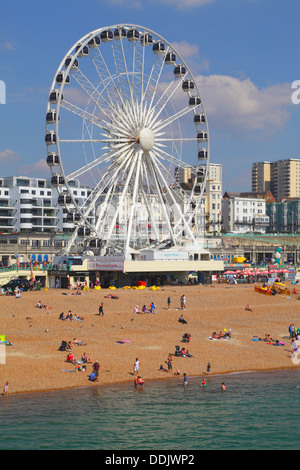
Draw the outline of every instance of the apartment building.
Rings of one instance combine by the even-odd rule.
[[[278,202],[284,198],[300,197],[300,159],[283,159],[273,162],[260,162],[252,164],[252,192],[258,192],[270,190]]]
[[[265,233],[267,228],[269,225],[269,217],[266,213],[266,201],[262,198],[250,197],[242,196],[242,193],[225,192],[222,202],[223,227],[226,232],[236,232],[240,233],[255,232]]]
[[[20,176],[0,177],[0,231],[7,233],[20,233],[31,232],[40,233],[45,232],[49,233],[64,232],[68,233],[73,231],[75,226],[74,223],[70,224],[66,219],[66,215],[67,209],[58,203],[58,194],[56,188],[51,187],[50,178],[36,178]],[[78,180],[73,181],[69,185],[76,201],[80,206],[90,193],[91,189],[81,186]],[[94,222],[94,214],[91,214],[91,223]],[[70,205],[70,209],[75,206]]]
[[[205,204],[206,226],[206,233],[219,233],[222,227],[222,165],[218,164],[210,163],[209,166],[208,180],[207,180],[205,192]]]

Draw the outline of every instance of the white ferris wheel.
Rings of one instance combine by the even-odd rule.
[[[209,156],[209,137],[206,113],[195,79],[183,59],[170,43],[150,29],[135,25],[124,24],[101,28],[87,34],[74,44],[60,63],[52,83],[47,107],[45,140],[47,147],[47,162],[51,171],[51,182],[59,192],[58,202],[64,209],[66,223],[72,224],[72,233],[65,252],[69,253],[78,242],[98,250],[101,255],[122,253],[125,257],[137,250],[167,246],[180,246],[186,243],[197,244],[197,238],[204,230],[200,207],[208,174]],[[80,198],[80,189],[86,184],[91,188],[84,199]],[[75,181],[82,183],[76,187]]]

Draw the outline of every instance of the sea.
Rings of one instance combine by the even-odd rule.
[[[132,383],[104,386],[94,384],[89,387],[59,391],[16,395],[0,398],[0,450],[97,450],[118,452],[125,451],[168,451],[189,452],[203,450],[300,450],[300,369],[265,372],[249,372],[220,375],[213,375],[207,378],[207,387],[201,387],[202,377],[188,377],[188,384],[184,386],[182,377],[173,377],[152,381],[146,381],[142,389],[135,389]],[[221,387],[223,382],[227,388],[224,392]]]

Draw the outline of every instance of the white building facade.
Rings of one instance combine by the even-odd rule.
[[[269,225],[269,216],[266,215],[266,203],[264,199],[246,197],[242,197],[237,193],[225,193],[222,203],[223,223],[223,229],[227,232],[235,232],[239,233],[256,232],[265,233],[267,228]]]

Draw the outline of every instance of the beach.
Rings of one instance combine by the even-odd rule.
[[[128,382],[132,386],[134,361],[137,357],[140,362],[139,373],[145,381],[162,378],[179,377],[174,374],[178,368],[182,377],[185,372],[188,377],[201,376],[206,372],[207,362],[211,364],[211,375],[234,372],[300,368],[292,362],[291,347],[288,335],[288,328],[291,323],[300,328],[299,312],[300,302],[295,294],[268,296],[254,292],[254,284],[229,285],[216,283],[211,285],[177,286],[166,286],[154,291],[149,288],[141,290],[110,289],[82,291],[80,296],[73,291],[52,289],[23,293],[20,299],[4,295],[0,297],[1,309],[1,332],[12,345],[5,346],[5,364],[0,364],[2,390],[5,383],[9,382],[9,394],[23,393]],[[66,362],[68,352],[59,350],[62,341],[70,341],[75,338],[84,344],[72,347],[72,352],[78,360],[84,352],[92,359],[87,365],[87,372],[75,372],[75,365]],[[266,333],[286,344],[277,348],[262,341],[252,341],[253,337],[263,338]],[[92,384],[88,379],[94,361],[100,362],[99,381]],[[213,332],[225,331],[231,329],[231,339],[209,340]],[[148,313],[134,313],[134,306],[149,307],[154,301],[156,314]],[[70,311],[84,320],[63,321],[58,318],[62,311],[66,315]],[[187,349],[192,357],[178,357],[174,355],[176,345]],[[192,334],[190,343],[181,343],[182,337],[186,333]],[[180,309],[180,297],[186,295],[186,310]],[[172,354],[172,370],[168,372],[167,357]],[[99,306],[103,301],[104,316],[98,316]],[[182,313],[188,324],[182,324],[177,321]],[[38,301],[51,308],[45,309],[36,308]],[[108,294],[118,295],[118,299],[107,298]],[[253,311],[244,310],[247,304],[251,305]],[[167,302],[169,295],[171,299],[170,311]],[[161,364],[165,370],[159,371]]]

